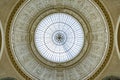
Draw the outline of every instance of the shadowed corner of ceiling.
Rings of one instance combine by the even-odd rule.
[[[108,76],[102,79],[103,80],[120,80],[120,77],[116,76]]]
[[[3,77],[5,78],[0,78],[0,80],[17,80],[17,79],[10,77]]]

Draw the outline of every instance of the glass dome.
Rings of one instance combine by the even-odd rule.
[[[78,21],[77,19],[76,19],[72,16],[66,13],[55,13],[51,14],[42,19],[39,24],[38,24],[36,29],[35,31],[34,42],[35,40],[35,45],[40,55],[46,59],[50,61],[58,63],[65,62],[69,61],[73,59],[79,54],[80,54],[80,52],[84,44],[84,34],[82,26]]]

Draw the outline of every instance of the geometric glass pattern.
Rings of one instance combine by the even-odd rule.
[[[40,55],[46,59],[52,62],[61,63],[69,61],[73,59],[79,54],[80,54],[81,51],[83,47],[84,43],[84,32],[82,26],[77,19],[70,15],[71,14],[63,13],[55,13],[51,14],[42,19],[37,26],[37,29],[36,27],[34,37],[35,45]]]

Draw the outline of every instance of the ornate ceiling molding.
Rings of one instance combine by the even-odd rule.
[[[7,24],[6,35],[6,43],[9,57],[10,57],[12,63],[18,72],[27,80],[32,80],[32,77],[28,76],[28,74],[24,74],[26,73],[22,70],[21,69],[15,59],[13,55],[13,51],[11,51],[10,42],[11,44],[10,39],[9,35],[11,34],[10,30],[11,32],[11,27],[13,19],[14,19],[17,12],[21,5],[23,5],[25,1],[24,0],[20,0],[14,9],[10,16]],[[97,69],[96,70],[98,71],[93,72],[95,73],[90,76],[88,77],[90,78],[87,77],[88,80],[93,80],[98,74],[99,76],[99,74],[103,69],[109,60],[112,53],[113,43],[113,29],[111,20],[109,16],[109,15],[106,10],[102,4],[99,0],[94,0],[94,1],[101,9],[104,14],[105,17],[109,28],[109,46],[107,52],[107,53],[104,60],[103,61],[101,66]],[[93,33],[95,34],[91,34],[95,36],[97,33]]]
[[[2,56],[4,44],[4,36],[3,38],[4,34],[3,33],[3,29],[1,21],[0,22],[0,61]]]
[[[120,37],[119,39],[120,31],[120,16],[119,16],[116,27],[116,29],[115,33],[116,31],[115,36],[116,47],[119,59],[120,59]]]

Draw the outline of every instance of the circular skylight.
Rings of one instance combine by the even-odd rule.
[[[51,14],[47,16],[43,19],[40,22],[37,27],[35,31],[35,36],[34,38],[36,47],[40,55],[46,59],[50,61],[58,63],[65,62],[69,61],[76,57],[76,56],[81,53],[80,52],[84,44],[84,33],[82,27],[82,25],[72,16],[68,14],[64,13],[55,13]]]

